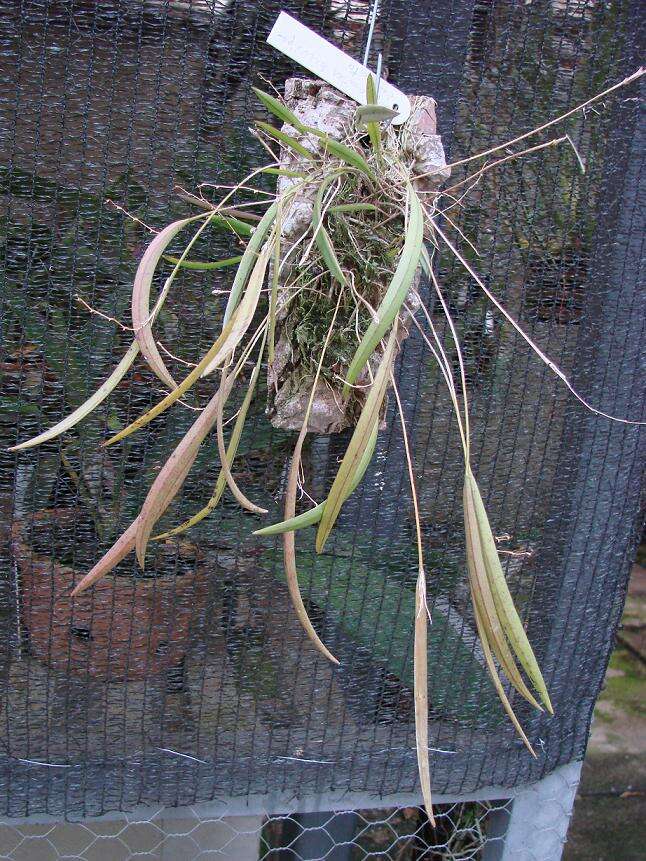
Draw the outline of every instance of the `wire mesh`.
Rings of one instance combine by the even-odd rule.
[[[502,803],[457,803],[439,807],[436,830],[431,829],[424,812],[415,806],[386,811],[379,809],[331,812],[322,815],[220,816],[204,811],[198,806],[184,809],[152,808],[143,816],[137,811],[112,817],[60,824],[49,822],[0,826],[0,858],[10,861],[36,858],[49,861],[72,857],[86,861],[138,858],[190,861],[214,858],[236,861],[277,861],[281,859],[355,861],[372,858],[412,861],[416,859],[446,859],[452,861],[468,861],[479,857],[486,839],[485,824],[487,816],[504,810]],[[503,838],[493,836],[492,845]]]
[[[344,514],[329,554],[299,553],[301,584],[313,622],[342,663],[335,671],[303,639],[284,586],[278,545],[250,538],[254,521],[226,498],[208,522],[153,559],[144,577],[130,560],[86,598],[71,603],[64,593],[72,575],[91,566],[104,545],[132,520],[155,473],[210,391],[201,382],[192,401],[116,452],[98,449],[98,442],[156,401],[162,390],[141,365],[96,416],[62,440],[16,458],[4,448],[55,422],[94,390],[125,350],[130,335],[105,317],[126,321],[132,276],[150,232],[188,210],[175,188],[238,180],[261,156],[246,127],[259,113],[249,87],[267,77],[279,88],[293,70],[263,40],[281,7],[360,57],[368,2],[168,2],[1,0],[0,7],[2,253],[2,554],[0,710],[0,814],[93,816],[149,804],[164,808],[276,792],[306,797],[332,789],[385,795],[416,790],[412,698],[413,528],[401,442],[391,416],[365,483]],[[497,316],[451,260],[442,258],[440,271],[466,347],[478,477],[506,560],[506,573],[553,694],[557,716],[533,716],[515,703],[540,756],[532,762],[503,717],[487,678],[468,600],[461,529],[459,442],[437,372],[415,336],[406,343],[400,365],[400,385],[414,439],[430,577],[430,727],[436,791],[460,796],[490,785],[515,787],[583,754],[591,715],[618,619],[641,506],[640,432],[590,416]],[[600,409],[638,419],[643,402],[643,297],[638,293],[644,196],[636,88],[571,120],[567,127],[575,147],[546,150],[487,173],[449,217],[477,249],[465,253],[529,332]],[[624,0],[559,0],[420,3],[383,2],[372,51],[383,51],[390,78],[405,90],[434,94],[445,146],[454,161],[536,126],[635,70],[643,37],[637,5]],[[356,814],[361,841],[382,830],[385,843],[370,851],[354,836],[351,856],[471,858],[485,809],[476,805],[459,809],[461,826],[437,848],[419,813]],[[196,361],[217,332],[226,277],[187,276],[159,320],[162,344],[184,362]],[[240,448],[240,473],[249,492],[275,511],[291,437],[266,421],[261,395]],[[207,499],[218,468],[213,445],[208,442],[172,516],[179,523]],[[307,472],[320,487],[328,482],[346,438],[315,440],[308,454]],[[102,858],[102,831],[86,823],[88,843],[73,852],[45,830],[38,851]],[[35,843],[14,826],[0,857],[35,857]],[[228,239],[208,236],[195,255],[228,256]],[[289,837],[289,821],[272,820],[253,840]],[[121,838],[135,825],[125,815],[113,837],[141,854]],[[466,845],[447,848],[463,827]]]

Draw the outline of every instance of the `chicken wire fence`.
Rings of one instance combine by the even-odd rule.
[[[4,448],[47,427],[82,402],[104,379],[126,349],[130,335],[112,320],[127,320],[132,277],[152,230],[191,209],[177,191],[239,180],[262,156],[246,127],[261,114],[249,87],[267,80],[279,88],[295,69],[264,42],[279,11],[285,9],[356,57],[363,56],[370,3],[361,0],[60,2],[0,0],[0,57],[2,344],[2,549],[0,719],[0,816],[76,818],[108,814],[116,859],[163,850],[170,859],[173,834],[188,835],[195,845],[176,857],[209,857],[236,840],[253,840],[259,857],[340,857],[472,858],[482,850],[488,804],[476,802],[443,807],[435,835],[416,806],[336,814],[310,827],[274,807],[266,824],[230,825],[225,811],[200,817],[199,804],[253,797],[365,793],[376,799],[417,792],[412,687],[412,627],[416,565],[414,527],[402,443],[391,414],[362,487],[348,503],[329,551],[318,557],[301,548],[298,568],[311,619],[342,665],[335,670],[310,646],[292,612],[276,543],[251,537],[256,522],[225,497],[211,517],[177,543],[156,549],[145,575],[130,561],[83,599],[69,600],[69,585],[134,517],[153,478],[210,390],[207,378],[189,401],[117,450],[100,450],[98,442],[157,401],[161,390],[142,363],[97,414],[62,439],[16,457]],[[640,429],[595,417],[575,401],[448,256],[438,264],[464,344],[472,404],[475,463],[506,571],[555,704],[554,718],[514,705],[539,755],[533,761],[508,725],[487,677],[468,596],[461,521],[459,440],[436,367],[414,333],[404,346],[397,375],[412,435],[429,575],[429,725],[434,789],[444,797],[469,796],[490,785],[514,789],[581,757],[619,616],[642,509]],[[530,334],[597,407],[639,420],[643,402],[643,296],[639,292],[644,197],[638,84],[569,119],[572,146],[548,149],[488,171],[447,216],[467,258]],[[486,149],[567,110],[637,69],[644,36],[637,3],[599,0],[439,0],[433,3],[392,0],[381,4],[370,60],[381,50],[389,79],[405,91],[433,95],[449,162]],[[170,354],[188,363],[203,353],[217,332],[227,275],[188,273],[159,317],[159,338]],[[277,513],[292,436],[269,425],[260,395],[240,444],[237,473],[249,492]],[[0,857],[36,859],[36,827],[44,857],[105,858],[103,819],[74,826],[78,845],[60,843],[51,823],[6,826]],[[171,516],[177,524],[208,500],[218,467],[214,445],[208,440]],[[305,459],[306,476],[316,491],[328,485],[348,436],[313,439]],[[197,258],[230,256],[230,239],[213,234],[195,249]],[[317,856],[298,850],[310,831],[331,841]],[[212,828],[217,846],[199,841]]]
[[[153,858],[169,861],[193,861],[197,859],[228,859],[232,861],[294,859],[332,859],[348,861],[378,857],[408,861],[421,858],[459,859],[465,861],[479,857],[486,839],[484,822],[488,813],[499,810],[496,804],[456,803],[439,808],[435,830],[431,829],[424,812],[415,806],[388,811],[377,809],[331,812],[324,815],[219,816],[204,813],[199,806],[179,809],[155,808],[104,818],[59,824],[50,822],[0,826],[2,842],[0,857],[4,859],[41,859],[47,861],[73,857],[87,861]],[[492,844],[503,839],[497,836],[491,838]]]

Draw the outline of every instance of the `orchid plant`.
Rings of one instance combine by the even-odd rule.
[[[642,75],[642,70],[569,112],[517,138],[455,163],[451,168],[504,152],[504,156],[487,163],[448,189],[424,191],[391,121],[395,113],[376,104],[375,81],[369,78],[367,97],[341,141],[303,123],[279,98],[256,89],[258,99],[283,128],[258,121],[255,131],[271,155],[271,163],[257,168],[215,204],[198,198],[203,210],[170,224],[156,234],[139,263],[132,292],[132,344],[108,378],[88,400],[48,430],[13,448],[22,451],[64,434],[96,409],[115,390],[140,354],[169,392],[157,404],[105,442],[109,446],[125,439],[171,407],[202,377],[216,375],[213,394],[157,475],[135,520],[73,590],[78,595],[115,568],[134,549],[143,568],[149,543],[182,533],[213,512],[228,487],[241,507],[260,516],[268,513],[244,494],[233,474],[238,445],[263,367],[275,362],[277,322],[289,314],[299,319],[314,312],[319,347],[307,357],[310,394],[287,474],[283,521],[257,529],[256,536],[282,535],[286,580],[298,618],[314,645],[332,662],[339,663],[318,636],[308,616],[299,588],[295,541],[296,533],[314,526],[316,551],[322,552],[344,504],[361,482],[374,453],[388,391],[394,394],[402,426],[417,532],[418,563],[414,626],[414,696],[418,766],[425,805],[432,821],[428,728],[426,568],[410,443],[393,369],[404,327],[412,323],[418,328],[440,370],[453,405],[465,463],[463,496],[467,567],[476,624],[489,673],[504,708],[531,754],[535,753],[514,712],[500,670],[517,693],[537,709],[553,712],[547,687],[509,590],[471,461],[468,392],[458,333],[431,257],[440,248],[453,255],[497,309],[564,384],[593,412],[604,416],[575,392],[568,378],[520,326],[475,271],[445,229],[442,206],[501,162],[570,140],[567,136],[551,139],[524,150],[516,145]],[[168,368],[155,339],[154,325],[178,273],[183,269],[208,270],[235,269],[220,334],[200,360],[179,383]],[[296,510],[302,451],[317,386],[341,378],[341,397],[357,417],[350,441],[325,500],[297,515]],[[171,530],[155,534],[155,528],[184,483],[205,438],[215,428],[221,468],[211,497],[200,511]],[[208,230],[231,230],[245,245],[240,256],[207,262],[190,259],[194,243]],[[313,195],[312,218],[301,238],[287,248],[281,246],[282,224],[304,188]],[[416,289],[416,273],[422,268],[447,322],[457,357],[457,373],[429,312]],[[281,190],[266,200],[263,215],[250,214],[259,197],[232,203],[260,175],[281,176]],[[225,439],[225,410],[235,386],[247,387],[229,438]],[[153,279],[163,259],[173,267],[154,303],[150,301]],[[194,231],[179,257],[168,255],[168,247],[185,229]],[[285,152],[294,157],[285,168]]]

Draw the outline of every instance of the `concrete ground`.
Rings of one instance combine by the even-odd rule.
[[[645,554],[642,546],[642,554],[633,569],[629,591],[617,645],[609,666],[604,690],[597,704],[591,736],[563,861],[637,861],[646,857],[646,579]]]

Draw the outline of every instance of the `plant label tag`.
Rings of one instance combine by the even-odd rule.
[[[267,39],[268,44],[280,51],[294,61],[362,105],[366,103],[366,86],[370,70],[288,14],[282,10]],[[378,103],[398,112],[396,117],[391,121],[395,124],[401,124],[408,119],[411,109],[410,102],[407,96],[386,81],[381,80],[379,86]]]

